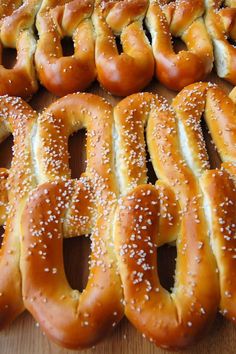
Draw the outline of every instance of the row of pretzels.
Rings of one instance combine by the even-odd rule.
[[[0,64],[0,93],[27,98],[31,97],[38,89],[38,80],[49,91],[58,96],[62,96],[73,92],[86,90],[96,78],[105,89],[114,95],[126,96],[141,90],[150,83],[154,75],[168,88],[178,91],[190,84],[204,79],[212,71],[214,59],[218,75],[236,86],[236,49],[234,45],[236,37],[236,0],[176,0],[175,2],[166,0],[58,0],[16,0],[2,0],[0,4],[0,56],[2,47],[17,48],[17,60],[12,70]],[[75,52],[70,56],[64,56],[61,42],[64,37],[72,37]],[[172,44],[172,37],[179,37],[186,44],[186,49],[178,52]],[[120,37],[120,46],[117,41]]]
[[[158,346],[170,349],[181,349],[195,342],[210,326],[219,310],[229,320],[236,322],[236,96],[235,89],[229,96],[217,86],[209,83],[195,83],[183,89],[173,100],[170,106],[164,98],[150,93],[138,93],[124,99],[114,107],[100,97],[86,93],[74,93],[59,99],[38,115],[20,98],[5,96],[0,97],[0,142],[12,132],[14,140],[12,164],[10,170],[0,169],[0,221],[6,225],[0,256],[0,328],[7,326],[26,308],[33,316],[47,336],[60,345],[69,348],[83,348],[93,346],[118,324],[124,314],[139,331]],[[63,238],[84,235],[91,234],[91,250],[88,282],[82,293],[70,287],[66,278],[63,260]],[[68,137],[76,131],[87,128],[87,168],[79,179],[71,179],[69,166]],[[174,289],[170,293],[161,286],[158,274],[157,248],[162,245],[176,241],[177,253]],[[222,162],[218,169],[211,170],[201,125],[203,115]],[[155,186],[148,183],[146,160],[146,142],[157,179]]]

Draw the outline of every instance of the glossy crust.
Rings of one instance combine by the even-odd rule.
[[[81,0],[73,0],[68,3],[63,0],[58,1],[54,0],[44,0],[37,16],[36,24],[39,35],[39,39],[35,56],[35,62],[40,81],[49,91],[58,96],[62,96],[66,94],[87,89],[96,77],[95,59],[94,56],[95,47],[93,29],[91,19],[94,1],[90,0],[83,1]],[[63,56],[61,41],[66,36],[72,37],[74,48],[74,53],[69,56]]]
[[[0,47],[0,56],[2,56],[2,51],[4,47],[16,48],[17,54],[16,62],[11,69],[5,68],[2,64],[2,58],[0,61],[0,95],[8,94],[14,96],[20,96],[24,98],[29,98],[37,91],[38,87],[34,65],[34,54],[36,47],[35,37],[33,31],[33,27],[36,14],[41,3],[41,0],[25,0],[21,6],[12,6],[17,8],[8,16],[4,16],[0,20],[0,38],[1,42]]]
[[[164,85],[170,89],[177,91],[194,82],[204,79],[207,74],[211,72],[213,65],[213,50],[210,38],[208,34],[202,18],[204,11],[204,0],[199,0],[195,1],[189,0],[184,0],[168,3],[168,1],[164,1],[162,6],[157,0],[150,0],[150,4],[146,16],[146,23],[152,38],[152,46],[156,64],[156,76]],[[172,35],[176,37],[180,37],[187,47],[187,50],[182,50],[176,54],[172,44]]]
[[[206,26],[211,37],[214,47],[214,53],[216,65],[216,68],[218,76],[225,79],[234,85],[236,85],[236,49],[234,45],[230,43],[228,39],[236,40],[236,3],[233,1],[226,1],[226,8],[221,8],[223,1],[221,0],[216,1],[210,0],[206,1],[207,10],[206,14],[205,19]]]
[[[126,96],[142,89],[151,81],[154,71],[154,60],[152,50],[144,31],[143,26],[143,22],[148,6],[148,0],[143,0],[139,1],[135,0],[127,1],[103,1],[97,0],[95,3],[95,10],[92,17],[94,25],[96,38],[96,50],[95,54],[98,80],[103,87],[111,93],[118,96]],[[123,49],[120,55],[116,42],[115,34],[120,36],[120,41]]]
[[[8,200],[8,211],[2,245],[0,252],[0,267],[1,271],[0,282],[0,327],[1,329],[11,323],[24,309],[22,297],[21,280],[21,276],[19,267],[20,253],[20,242],[21,238],[20,223],[21,216],[30,190],[36,186],[31,150],[31,137],[33,128],[36,122],[37,115],[24,101],[19,98],[14,98],[7,96],[2,96],[0,99],[0,132],[5,131],[5,136],[12,132],[14,140],[13,157],[7,180]]]
[[[39,172],[38,182],[51,181],[42,185],[32,193],[22,219],[22,226],[24,237],[22,248],[21,266],[24,304],[40,325],[45,333],[54,341],[62,346],[74,349],[90,347],[100,340],[119,322],[123,315],[123,297],[119,274],[117,269],[115,253],[113,249],[112,231],[114,208],[116,203],[118,191],[114,171],[112,133],[113,127],[112,108],[106,101],[97,96],[89,94],[71,94],[54,103],[41,114],[35,139],[34,151]],[[62,238],[86,233],[91,234],[92,244],[90,260],[90,272],[88,284],[81,294],[76,290],[71,289],[65,277],[63,262]],[[69,180],[70,174],[68,163],[68,138],[70,134],[81,128],[87,128],[87,167],[85,172],[78,181],[74,180]]]
[[[151,94],[136,94],[121,101],[115,108],[114,112],[116,125],[118,153],[117,162],[120,167],[118,175],[124,194],[116,211],[114,235],[118,265],[124,289],[126,315],[141,332],[160,347],[171,349],[181,349],[196,341],[206,330],[212,322],[219,306],[222,313],[235,322],[236,316],[234,298],[234,277],[232,271],[236,246],[235,235],[235,154],[235,115],[235,104],[224,92],[215,85],[204,83],[197,83],[187,87],[177,95],[170,106],[162,99]],[[160,205],[163,195],[153,187],[141,184],[146,182],[145,129],[148,147],[154,169],[161,183],[174,192],[179,205],[181,218],[176,227],[172,240],[176,238],[177,252],[175,284],[170,294],[160,284],[159,278],[156,274],[156,246],[170,241],[168,227],[160,231]],[[224,169],[209,171],[209,162],[200,122],[203,114],[224,165]],[[174,209],[172,215],[180,213]]]

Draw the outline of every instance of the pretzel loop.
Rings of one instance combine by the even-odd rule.
[[[138,91],[146,86],[152,79],[154,68],[154,61],[152,52],[147,38],[144,32],[142,23],[149,3],[145,0],[141,1],[133,0],[129,1],[109,2],[105,4],[105,10],[103,1],[97,1],[93,15],[93,19],[96,35],[96,64],[98,75],[98,79],[103,87],[113,94],[120,96],[125,96]],[[119,55],[114,33],[120,36],[123,52]]]
[[[50,91],[59,96],[62,96],[68,93],[80,90],[85,90],[94,80],[96,76],[96,72],[94,60],[94,43],[92,23],[90,19],[93,9],[93,1],[89,0],[84,1],[78,0],[74,0],[67,4],[63,1],[48,0],[44,0],[37,17],[36,24],[39,34],[39,39],[35,56],[36,66],[40,81]],[[74,54],[70,56],[63,56],[61,43],[61,39],[67,36],[72,36],[74,47]]]
[[[197,1],[193,6],[192,1],[187,0],[183,0],[164,6],[163,11],[158,1],[151,0],[146,17],[146,24],[152,37],[152,45],[154,56],[156,63],[156,76],[164,85],[171,89],[178,91],[187,85],[200,80],[204,79],[207,74],[211,72],[213,65],[213,52],[211,42],[202,18],[204,11],[203,1]],[[172,43],[172,35],[181,38],[187,47],[187,50],[181,50],[177,55],[174,51]]]
[[[116,325],[123,315],[122,296],[120,279],[116,266],[116,260],[112,244],[112,223],[117,191],[116,181],[114,175],[112,139],[112,111],[110,105],[100,98],[89,94],[73,94],[65,97],[50,106],[39,119],[39,124],[35,137],[34,151],[39,170],[43,172],[39,177],[40,183],[48,180],[52,182],[40,186],[31,196],[23,218],[23,230],[25,237],[23,244],[21,266],[23,281],[23,292],[25,306],[33,315],[40,324],[47,335],[58,343],[69,348],[83,348],[93,345],[109,330]],[[76,290],[71,289],[66,279],[63,266],[62,237],[79,235],[85,232],[91,233],[92,245],[92,252],[90,258],[90,273],[87,286],[81,294]],[[87,127],[87,168],[79,181],[68,180],[70,173],[68,165],[68,152],[67,143],[69,135],[82,127]]]

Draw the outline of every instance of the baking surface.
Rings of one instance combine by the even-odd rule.
[[[15,322],[7,329],[0,333],[0,353],[7,354],[59,354],[74,353],[71,351],[59,348],[44,336],[29,313],[25,312],[15,320]],[[95,348],[80,351],[80,353],[113,354],[150,354],[154,353],[159,354],[168,352],[157,348],[141,336],[126,319],[123,319],[116,329],[100,344]],[[72,287],[77,288],[81,291],[85,287],[88,270],[89,240],[84,237],[79,237],[64,241],[64,246],[65,266],[68,279]],[[204,353],[235,353],[236,341],[236,328],[229,322],[219,315],[208,333],[203,339],[194,346],[184,352],[188,354]],[[70,164],[72,171],[72,177],[79,177],[81,173],[85,168],[85,133],[82,131],[70,138],[69,145],[69,150],[71,154]],[[158,252],[158,269],[164,286],[170,287],[172,283],[174,264],[174,259],[176,255],[174,247],[164,246]],[[40,111],[56,99],[56,98],[41,88],[29,103],[35,110]],[[11,137],[1,144],[0,167],[10,167],[11,155],[12,138]],[[154,81],[146,90],[162,95],[170,101],[176,94],[168,90]],[[114,105],[120,100],[113,97],[102,90],[98,84],[94,84],[89,91],[101,95]],[[219,159],[210,143],[210,138],[205,131],[208,150],[212,167],[213,168],[219,165]],[[216,82],[228,92],[232,89],[232,86],[220,80],[213,74],[208,79],[213,82]]]

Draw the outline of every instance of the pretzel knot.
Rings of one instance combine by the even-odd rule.
[[[202,0],[193,1],[189,0],[181,0],[167,4],[165,0],[161,2],[155,0],[151,0],[146,17],[146,24],[152,37],[152,46],[156,64],[156,77],[166,86],[171,89],[178,91],[187,85],[200,80],[204,79],[207,74],[211,72],[213,65],[213,51],[210,39],[203,21],[202,17],[204,13],[204,4]],[[172,36],[176,37],[180,37],[187,47],[187,50],[182,50],[175,54],[172,43]]]
[[[1,224],[5,223],[5,231],[3,236],[3,240],[0,252],[1,282],[0,280],[0,328],[4,327],[13,321],[24,309],[22,298],[21,283],[21,278],[19,266],[20,258],[20,241],[21,237],[20,224],[21,217],[29,191],[35,187],[37,183],[35,179],[31,148],[31,139],[32,131],[36,121],[36,114],[24,101],[19,98],[12,98],[8,96],[2,96],[0,99],[0,141],[3,141],[12,132],[14,140],[13,157],[10,170],[1,169],[0,178],[0,208]]]
[[[123,1],[98,1],[95,2],[95,9],[92,17],[95,29],[96,37],[96,50],[95,55],[98,79],[102,86],[111,93],[120,96],[125,96],[138,91],[145,87],[151,81],[154,70],[154,60],[151,48],[143,28],[143,22],[148,6],[148,0],[143,0],[139,1],[135,0]],[[115,36],[120,36],[120,40],[122,48],[121,54],[119,54]]]
[[[37,167],[40,172],[39,177],[39,182],[51,181],[42,185],[30,195],[29,202],[23,216],[22,228],[24,236],[22,247],[21,267],[24,304],[41,326],[46,334],[57,343],[69,348],[81,348],[93,345],[113,327],[118,323],[123,314],[121,283],[116,265],[116,260],[112,240],[112,222],[117,196],[117,189],[113,163],[112,131],[113,127],[112,112],[111,106],[98,96],[87,94],[73,94],[62,98],[45,110],[39,119],[38,127],[34,140],[34,152],[37,163]],[[63,237],[80,235],[91,232],[92,250],[90,258],[90,272],[87,286],[81,294],[76,290],[72,290],[67,282],[64,270],[62,245]],[[87,167],[85,172],[79,180],[71,180],[68,162],[68,138],[70,134],[83,127],[87,128]]]
[[[93,10],[93,0],[88,0],[84,1],[80,0],[75,0],[65,4],[65,1],[48,0],[43,2],[36,20],[36,26],[38,30],[39,36],[35,58],[36,66],[40,81],[47,89],[58,96],[62,96],[69,93],[80,90],[85,90],[94,80],[96,76],[96,71],[94,59],[94,43],[92,23],[90,17]],[[74,48],[74,54],[70,56],[63,56],[61,41],[66,36],[72,37]]]
[[[128,97],[119,103],[114,112],[119,146],[117,163],[121,166],[119,178],[126,194],[121,200],[115,214],[114,238],[119,270],[124,290],[125,306],[125,314],[134,325],[147,337],[161,347],[178,349],[186,347],[204,333],[214,319],[218,306],[225,316],[235,322],[235,280],[234,273],[236,258],[235,224],[236,210],[236,191],[233,176],[229,174],[235,166],[235,127],[235,105],[220,88],[210,84],[198,83],[185,88],[173,101],[171,106],[163,100],[151,94],[139,94]],[[146,185],[146,177],[144,133],[146,127],[147,142],[153,166],[160,183],[164,184],[167,190],[174,192],[177,201],[169,200],[169,204],[178,203],[180,210],[180,221],[174,237],[169,238],[169,230],[173,225],[173,215],[166,214],[167,220],[165,234],[160,236],[160,201],[164,195],[153,186]],[[170,294],[161,285],[156,271],[157,265],[156,247],[160,244],[172,241],[176,237],[177,256],[174,288]],[[200,123],[203,113],[224,165],[221,170],[209,170],[209,163]]]
[[[33,31],[34,19],[41,1],[39,0],[26,0],[22,5],[15,9],[15,10],[11,15],[3,17],[0,21],[0,95],[8,94],[14,96],[20,96],[24,98],[28,98],[36,92],[38,87],[34,65],[34,54],[36,46],[35,37]],[[17,52],[16,64],[10,69],[5,68],[2,64],[2,52],[4,47],[15,48]]]
[[[207,11],[205,20],[208,30],[213,42],[214,48],[214,52],[216,64],[216,68],[218,76],[227,80],[234,85],[236,84],[236,49],[234,44],[230,42],[230,38],[232,41],[236,41],[236,1],[226,1],[225,4],[227,7],[220,8],[223,1],[217,1],[213,2],[208,0],[206,3],[207,5]]]

